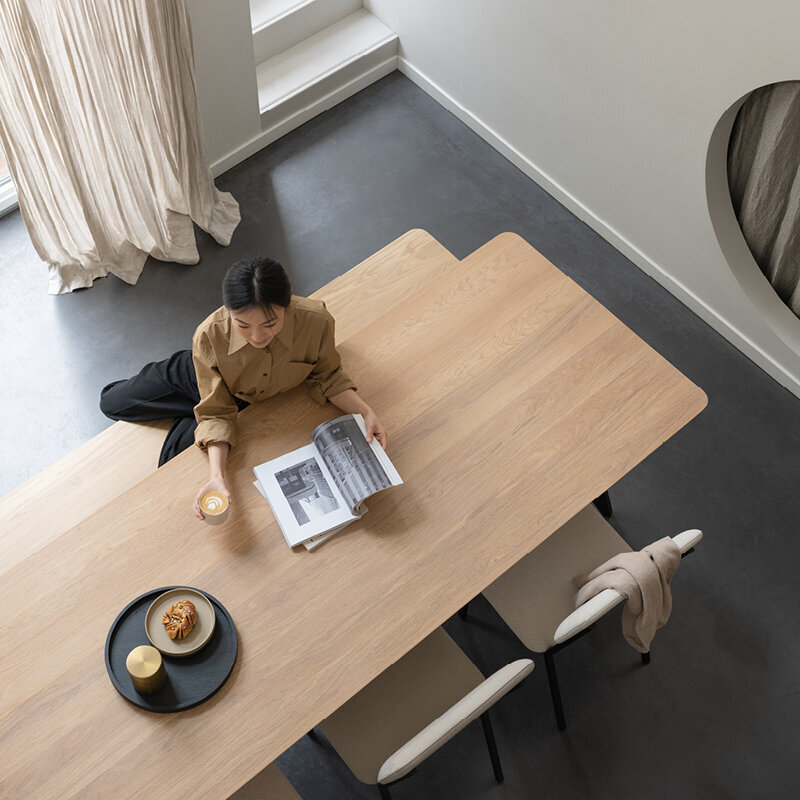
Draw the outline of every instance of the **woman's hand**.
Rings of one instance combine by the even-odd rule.
[[[374,436],[385,451],[387,444],[387,434],[382,424],[370,406],[360,398],[353,389],[348,389],[327,398],[331,403],[347,414],[361,414],[364,419],[367,434],[366,438],[367,442],[371,442]]]
[[[364,420],[367,433],[366,438],[367,442],[372,442],[373,435],[385,451],[387,444],[387,434],[382,424],[373,411],[369,409],[368,413],[364,414]]]
[[[217,491],[223,494],[228,499],[229,505],[231,502],[231,494],[227,488],[223,477],[216,477],[209,480],[198,492],[194,500],[193,509],[194,515],[200,520],[204,520],[204,516],[201,510],[200,503],[200,499],[206,492],[213,491]]]

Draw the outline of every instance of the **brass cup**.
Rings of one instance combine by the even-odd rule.
[[[146,695],[156,694],[164,687],[167,677],[161,654],[157,649],[149,645],[142,645],[133,649],[126,658],[126,667],[134,688],[139,694]]]

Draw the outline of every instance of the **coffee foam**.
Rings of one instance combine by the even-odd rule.
[[[201,509],[205,512],[211,514],[218,514],[224,511],[228,504],[227,498],[219,492],[214,491],[204,494],[200,501]]]

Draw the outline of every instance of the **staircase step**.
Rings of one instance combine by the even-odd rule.
[[[254,31],[274,20],[305,4],[308,0],[250,0],[250,8],[252,29]]]
[[[345,83],[354,81],[371,69],[396,57],[397,49],[397,35],[383,23],[362,8],[293,47],[258,64],[257,75],[262,128],[271,126],[275,121],[269,113],[291,100],[314,102],[316,95],[329,93],[335,89],[331,81],[338,73]]]
[[[362,5],[361,0],[251,0],[251,16],[255,57],[256,63],[260,63],[285,51],[311,37],[360,9]]]

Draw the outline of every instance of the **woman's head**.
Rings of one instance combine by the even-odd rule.
[[[228,269],[222,284],[223,302],[229,312],[233,324],[250,344],[258,348],[266,347],[283,326],[286,311],[291,299],[291,286],[287,275],[282,266],[271,258],[258,257],[237,262]]]

